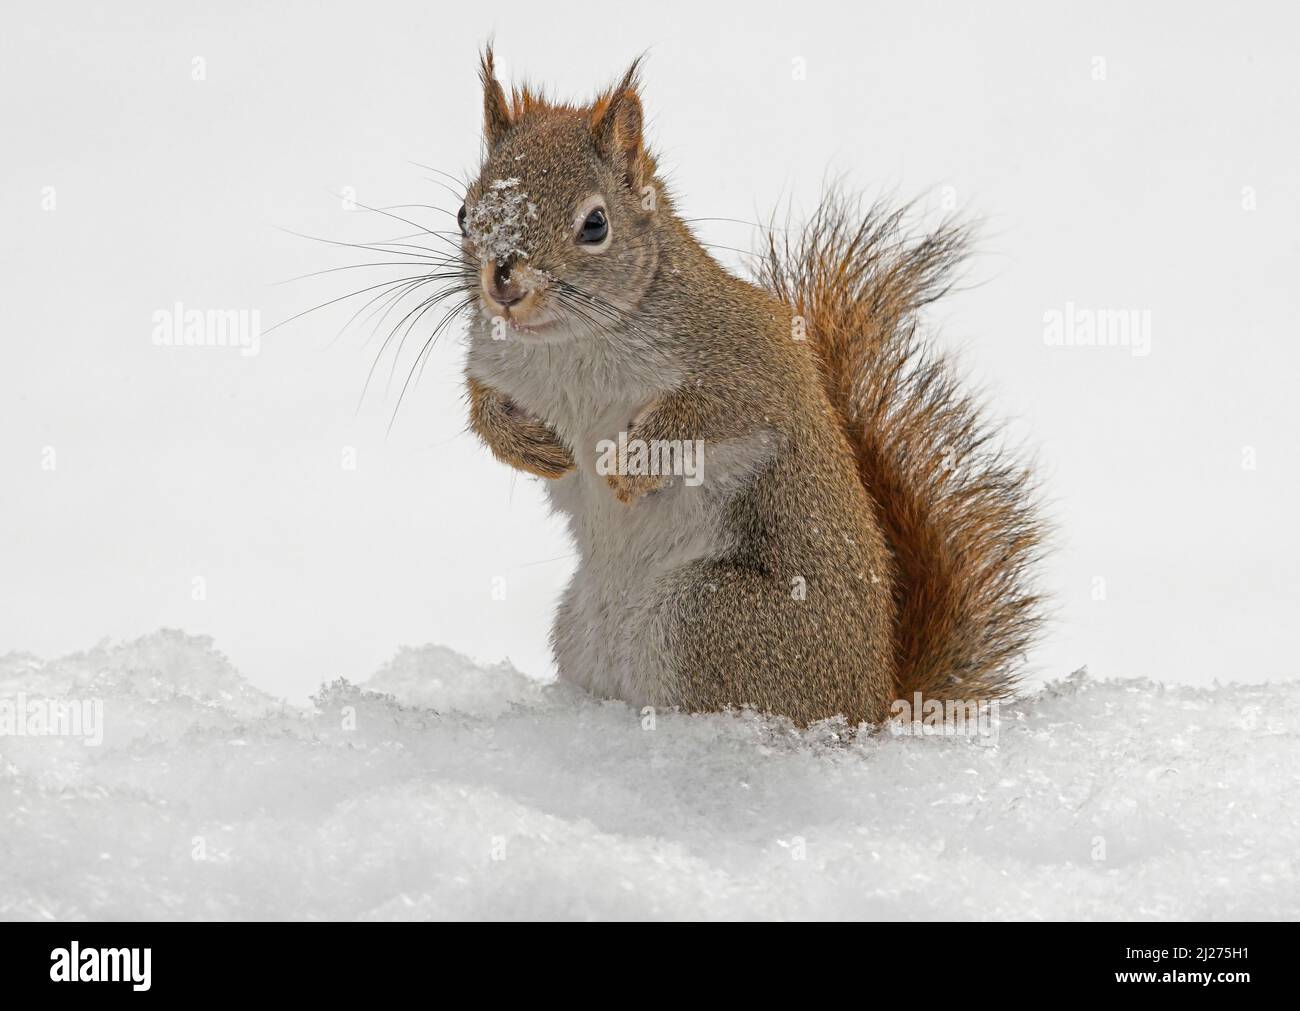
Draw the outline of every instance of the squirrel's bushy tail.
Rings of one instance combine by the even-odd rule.
[[[962,226],[947,225],[916,239],[905,230],[908,207],[890,210],[874,205],[864,212],[852,201],[832,194],[799,237],[770,238],[758,280],[802,316],[820,365],[825,390],[840,416],[895,558],[899,697],[990,699],[1006,696],[1015,686],[1016,665],[1040,624],[1040,603],[1027,572],[1039,554],[1044,534],[1033,507],[1033,486],[1027,469],[1004,456],[973,398],[960,390],[950,361],[919,340],[917,311],[945,293],[969,245],[969,231]]]

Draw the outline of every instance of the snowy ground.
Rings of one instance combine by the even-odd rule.
[[[507,666],[481,667],[439,646],[404,651],[362,687],[339,682],[321,688],[315,713],[281,704],[247,684],[207,639],[164,632],[48,662],[17,653],[0,658],[0,698],[103,700],[103,743],[93,747],[71,736],[0,736],[0,918],[840,918],[1300,918],[1300,683],[1187,690],[1144,681],[1098,682],[1076,675],[1003,710],[998,745],[874,735],[844,743],[830,726],[803,732],[756,717],[659,715],[652,731],[631,708],[536,684]]]

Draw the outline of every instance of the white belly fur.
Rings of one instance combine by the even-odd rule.
[[[663,575],[683,565],[724,554],[734,543],[722,520],[722,506],[771,454],[775,443],[768,431],[704,448],[703,482],[693,488],[678,477],[667,487],[630,505],[619,502],[596,465],[598,441],[616,438],[645,407],[678,383],[678,373],[671,365],[624,346],[607,356],[608,345],[587,339],[543,344],[517,340],[495,341],[477,335],[470,347],[468,374],[510,397],[520,408],[548,422],[574,451],[577,471],[546,486],[553,508],[567,517],[580,561],[557,611],[551,640],[560,677],[601,696],[623,699],[635,705],[665,705],[667,648],[662,623],[652,619],[660,599],[655,585]]]

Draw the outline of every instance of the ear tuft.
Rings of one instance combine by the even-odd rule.
[[[632,64],[620,83],[597,100],[591,111],[589,123],[593,139],[599,153],[622,171],[629,187],[636,193],[646,184],[653,173],[653,165],[645,149],[643,137],[643,112],[639,94],[639,67],[642,57],[638,57]]]
[[[489,147],[494,147],[512,126],[511,110],[504,91],[496,78],[492,45],[490,41],[485,47],[481,57],[479,74],[483,87],[484,119],[484,137]]]

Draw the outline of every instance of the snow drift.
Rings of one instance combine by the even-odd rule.
[[[246,683],[207,639],[168,631],[48,662],[20,653],[0,658],[0,699],[102,701],[102,744],[87,745],[83,736],[0,735],[0,916],[7,919],[316,918],[1300,918],[1300,683],[1189,689],[1143,681],[1097,682],[1079,674],[1004,708],[996,747],[929,737],[846,735],[833,723],[804,731],[747,713],[701,717],[659,712],[652,725],[624,704],[598,701],[562,686],[541,686],[506,665],[481,666],[438,646],[404,650],[362,687],[339,681],[321,687],[312,711],[285,705]]]

